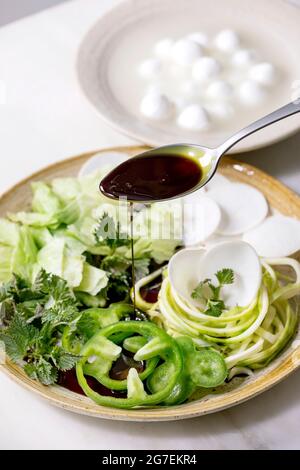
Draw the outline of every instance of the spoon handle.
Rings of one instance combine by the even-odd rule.
[[[222,144],[218,148],[218,154],[219,158],[230,149],[237,143],[246,137],[261,129],[294,114],[300,112],[300,100],[297,100],[282,107],[260,119],[254,122],[248,126],[242,129],[235,134],[229,138]]]

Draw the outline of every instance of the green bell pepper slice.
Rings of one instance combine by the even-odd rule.
[[[86,395],[100,405],[128,409],[143,406],[153,406],[161,403],[169,397],[178,381],[183,369],[182,355],[179,347],[175,340],[169,336],[166,332],[151,322],[125,321],[110,325],[97,332],[84,346],[80,353],[82,357],[76,365],[76,371],[78,382]],[[122,352],[122,348],[111,339],[124,335],[128,342],[129,337],[142,336],[147,342],[139,348],[135,354],[134,359],[138,361],[142,360],[151,363],[152,371],[149,365],[148,376],[153,372],[154,368],[153,364],[157,365],[158,361],[162,361],[171,372],[163,388],[153,393],[146,392],[142,381],[145,377],[144,372],[140,374],[134,368],[130,369],[126,380],[127,398],[120,398],[101,395],[90,388],[84,375],[91,375],[104,385],[108,384],[109,372],[113,363]]]
[[[184,363],[189,377],[193,384],[197,387],[209,388],[216,387],[223,384],[228,374],[227,366],[223,357],[219,352],[211,348],[206,348],[197,349],[191,338],[184,336],[176,339],[176,340],[180,347],[184,358]]]
[[[165,399],[163,404],[167,406],[177,405],[185,402],[190,397],[197,387],[208,388],[216,387],[222,384],[226,378],[228,373],[225,361],[221,355],[216,350],[205,348],[197,350],[191,338],[183,336],[175,339],[180,348],[183,357],[184,369],[172,391],[169,396]],[[172,369],[172,364],[168,364],[164,363],[155,369],[147,381],[147,386],[152,393],[157,392],[164,388],[173,372]]]
[[[106,308],[90,308],[82,311],[80,316],[69,325],[64,328],[62,339],[62,345],[64,349],[74,354],[79,354],[84,343],[102,328],[118,322],[122,319],[129,316],[135,312],[131,304],[119,303],[115,303]]]

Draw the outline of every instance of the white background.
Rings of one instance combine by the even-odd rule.
[[[47,164],[72,155],[106,146],[131,144],[135,142],[109,128],[98,116],[82,94],[78,85],[74,67],[77,48],[87,30],[108,7],[114,4],[116,0],[75,0],[9,25],[0,30],[0,192],[20,179]],[[196,419],[169,423],[143,424],[105,421],[76,415],[53,407],[14,383],[0,372],[0,448],[5,449],[62,449],[167,449],[257,449],[300,448],[299,424],[300,420],[300,372],[295,374],[272,390],[242,405],[217,414]],[[299,165],[300,133],[285,141],[268,148],[238,157],[263,168],[300,193],[300,170]]]

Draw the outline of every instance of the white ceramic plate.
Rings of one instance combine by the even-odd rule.
[[[282,0],[214,0],[124,0],[100,19],[86,36],[79,51],[77,66],[80,83],[85,94],[107,122],[121,131],[141,141],[155,146],[178,142],[192,142],[211,147],[217,146],[235,131],[256,119],[290,101],[298,78],[300,79],[299,45],[300,41],[300,9]],[[238,32],[247,44],[259,50],[262,57],[275,64],[279,72],[278,83],[261,108],[247,109],[233,122],[226,123],[217,129],[203,132],[192,132],[178,129],[176,125],[168,123],[162,124],[148,120],[139,114],[139,103],[143,94],[143,84],[136,71],[137,64],[150,55],[153,45],[158,39],[169,36],[175,39],[193,31],[202,30],[208,33],[210,37],[223,28],[232,28]],[[300,127],[300,118],[296,115],[251,136],[232,149],[231,153],[252,150],[278,141],[297,131]]]
[[[224,386],[219,388],[217,393],[207,395],[198,400],[172,407],[155,407],[147,409],[138,409],[126,410],[99,406],[88,398],[65,389],[57,385],[47,387],[28,377],[18,365],[14,364],[7,358],[5,364],[0,365],[0,370],[7,374],[14,380],[29,390],[44,398],[50,403],[76,413],[109,419],[132,421],[163,421],[190,418],[216,412],[236,405],[254,397],[278,383],[294,371],[300,367],[300,346],[295,347],[290,343],[280,355],[269,364],[266,368],[256,371],[254,375],[245,379],[236,378]],[[267,199],[271,207],[278,212],[300,219],[300,199],[297,195],[267,174],[252,166],[224,157],[220,165],[220,172],[230,179],[249,184],[259,189]],[[32,198],[31,183],[35,181],[50,181],[55,178],[73,176],[77,175],[80,168],[97,152],[93,152],[66,160],[61,161],[43,169],[16,185],[0,197],[0,217],[4,216],[9,212],[16,212],[28,208]],[[132,156],[147,149],[143,147],[117,147],[119,148],[104,149],[96,153],[100,157],[101,153],[107,155],[108,151]],[[300,340],[300,331],[295,338]]]

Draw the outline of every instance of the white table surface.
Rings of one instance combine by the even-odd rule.
[[[74,66],[77,48],[86,31],[106,9],[117,2],[113,0],[75,0],[51,9],[0,29],[0,90],[6,87],[6,101],[0,102],[0,191],[4,190],[23,177],[44,166],[65,157],[106,146],[135,144],[133,140],[119,134],[105,124],[83,96],[77,82]],[[244,404],[220,413],[191,420],[166,423],[130,423],[99,420],[70,413],[56,408],[14,383],[0,372],[0,449],[217,449],[300,449],[300,371],[266,393]],[[300,192],[300,133],[279,144],[240,157],[262,168],[281,180],[293,189]]]

